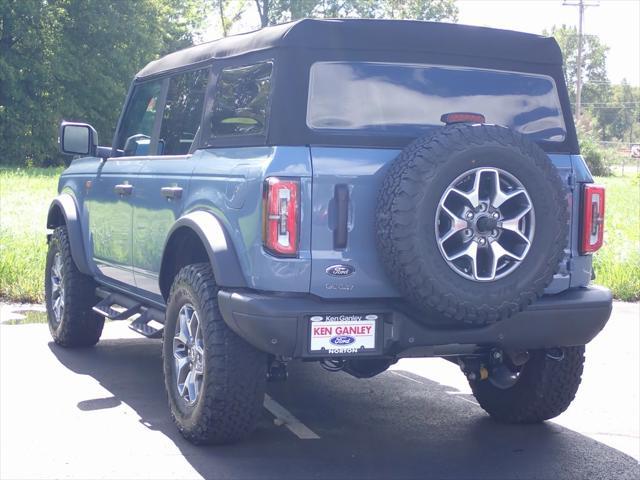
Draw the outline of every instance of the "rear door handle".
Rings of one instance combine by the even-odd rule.
[[[162,187],[161,189],[161,193],[165,198],[170,199],[180,199],[182,195],[183,190],[181,187],[173,186],[169,186],[167,187]]]
[[[127,196],[131,195],[134,186],[128,183],[122,183],[124,184],[119,184],[115,185],[114,190],[114,192],[121,196]]]

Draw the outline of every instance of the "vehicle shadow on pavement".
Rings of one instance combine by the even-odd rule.
[[[244,442],[228,446],[193,446],[182,438],[171,421],[164,389],[160,342],[143,339],[113,339],[101,341],[94,349],[66,350],[50,342],[49,348],[58,360],[71,371],[92,377],[114,396],[106,399],[80,399],[77,407],[88,415],[93,411],[115,407],[123,403],[135,410],[147,428],[160,432],[174,442],[186,460],[202,477],[246,479],[263,478],[350,478],[386,479],[401,478],[617,478],[639,478],[640,468],[633,458],[587,437],[552,423],[526,426],[501,425],[491,420],[478,406],[463,400],[464,395],[452,395],[451,388],[423,378],[417,383],[389,372],[368,380],[357,380],[343,373],[328,373],[315,364],[293,363],[288,382],[268,385],[268,394],[321,437],[314,440],[301,440],[283,426],[276,426],[270,413],[265,410],[256,432]]]

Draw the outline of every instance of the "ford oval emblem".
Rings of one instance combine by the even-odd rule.
[[[331,276],[340,277],[346,277],[354,273],[355,268],[349,265],[341,264],[336,264],[338,265],[333,265],[326,268],[326,273]]]
[[[349,345],[355,342],[356,340],[354,337],[346,335],[341,335],[339,336],[335,336],[330,339],[331,343],[338,346],[338,345],[342,346],[343,345]]]

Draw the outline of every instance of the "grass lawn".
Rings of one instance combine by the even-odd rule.
[[[624,177],[598,177],[595,182],[606,185],[606,202],[604,247],[595,254],[594,261],[596,276],[595,282],[606,286],[612,290],[616,298],[628,301],[640,301],[640,175],[628,175]]]
[[[0,299],[18,302],[43,302],[43,274],[46,251],[45,226],[48,207],[57,190],[57,179],[61,169],[0,169]],[[629,301],[640,301],[640,187],[639,176],[597,178],[597,181],[607,186],[606,209],[605,246],[595,255],[596,282],[612,289],[616,298]]]
[[[44,298],[44,287],[43,274],[47,247],[46,240],[46,217],[51,200],[57,195],[57,180],[62,169],[52,169],[29,168],[25,169],[0,169],[0,298],[16,302],[42,302]]]

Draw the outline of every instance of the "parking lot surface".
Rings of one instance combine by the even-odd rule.
[[[587,361],[581,389],[569,410],[553,421],[533,426],[507,426],[493,422],[476,403],[458,367],[441,359],[403,360],[378,377],[359,381],[345,374],[325,372],[318,364],[292,364],[288,382],[269,384],[263,416],[255,434],[243,443],[222,447],[189,445],[177,432],[170,419],[162,379],[160,342],[139,337],[122,322],[107,323],[102,341],[93,349],[65,350],[52,343],[46,325],[0,325],[0,478],[89,478],[338,479],[451,478],[640,479],[640,399],[639,304],[616,303],[612,320],[587,349]]]

